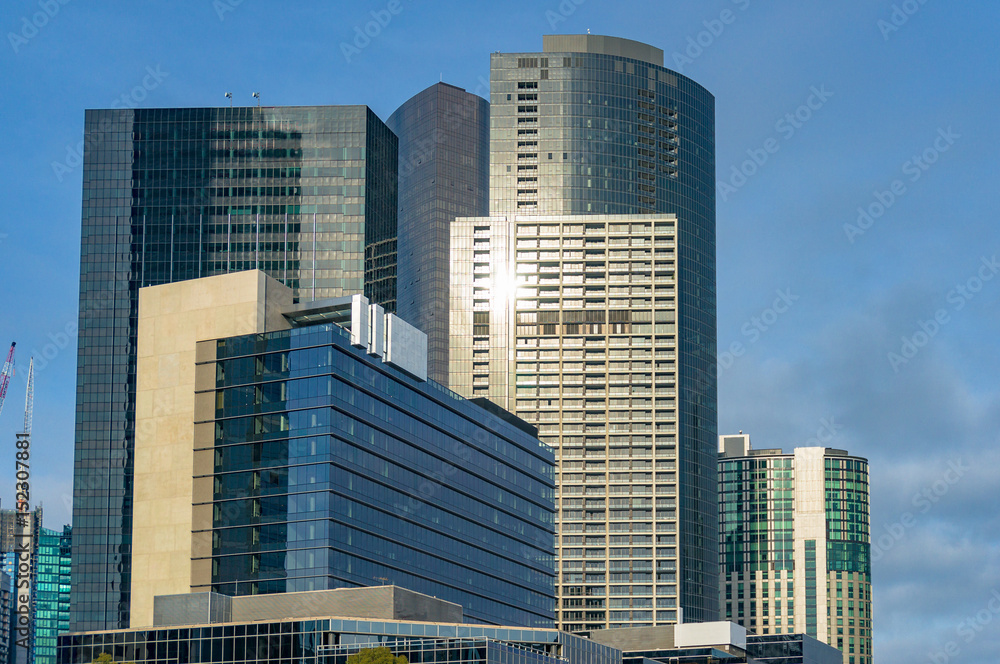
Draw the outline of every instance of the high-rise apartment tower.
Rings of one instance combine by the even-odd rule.
[[[663,51],[634,41],[594,35],[545,36],[541,53],[496,53],[491,56],[490,216],[459,220],[453,228],[451,387],[463,395],[485,396],[539,427],[540,437],[558,450],[559,530],[559,618],[562,629],[578,630],[716,620],[718,615],[718,570],[714,130],[714,97],[696,82],[663,67]]]
[[[758,635],[804,633],[842,651],[844,664],[870,664],[872,660],[872,606],[870,560],[868,461],[838,449],[805,446],[787,454],[778,449],[752,450],[748,434],[721,436],[719,442],[719,493],[722,528],[720,546],[721,567],[720,596],[725,619],[740,623]]]

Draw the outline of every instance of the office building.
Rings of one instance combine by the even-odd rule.
[[[804,634],[758,635],[750,633],[742,626],[729,622],[704,622],[641,628],[624,628],[580,633],[594,641],[622,651],[624,664],[649,664],[653,662],[670,664],[840,664],[843,656],[837,649]]]
[[[23,533],[30,536],[30,551],[28,555],[28,573],[29,603],[24,612],[27,617],[26,625],[18,625],[18,596],[23,593],[14,592],[11,596],[11,622],[8,626],[10,635],[9,656],[11,664],[32,664],[35,660],[36,621],[38,596],[39,548],[40,536],[42,532],[43,514],[42,506],[40,505],[28,513],[27,528]],[[17,591],[19,581],[23,581],[19,567],[23,561],[17,547],[25,543],[19,539],[22,535],[22,529],[19,525],[19,513],[15,510],[2,509],[0,513],[0,565],[3,571],[10,579],[12,589]]]
[[[622,650],[624,664],[650,664],[654,662],[669,664],[756,664],[756,660],[749,657],[747,650],[747,634],[745,629],[732,623],[715,621],[699,623],[671,624],[653,627],[607,629],[581,633],[596,642]]]
[[[790,454],[778,449],[752,449],[749,435],[722,435],[719,440],[720,560],[721,564],[720,597],[726,618],[761,636],[803,633],[843,652],[843,664],[870,664],[872,660],[872,606],[870,556],[868,460],[835,449],[816,447],[797,448]]]
[[[406,101],[386,121],[399,140],[397,314],[428,335],[428,374],[433,381],[448,385],[450,243],[450,229],[455,218],[489,215],[489,103],[477,95],[445,83],[437,83]]]
[[[621,651],[587,639],[551,629],[463,624],[463,607],[392,586],[374,588],[305,592],[277,595],[226,597],[211,593],[156,597],[157,624],[139,629],[69,634],[60,639],[60,664],[89,664],[102,654],[111,655],[114,661],[147,664],[164,661],[212,664],[274,663],[343,664],[349,656],[366,649],[385,647],[415,664],[622,664]]]
[[[67,525],[60,531],[42,528],[38,540],[38,562],[36,576],[37,585],[33,623],[35,637],[34,660],[35,664],[57,664],[57,635],[69,629],[69,606],[70,600],[72,528]]]
[[[452,235],[451,388],[466,396],[484,396],[539,427],[540,438],[559,450],[559,626],[570,631],[717,620],[718,574],[714,134],[714,97],[697,83],[663,67],[662,50],[628,40],[592,35],[546,36],[542,53],[498,53],[491,55],[491,217],[456,220]]]
[[[11,509],[0,509],[0,552],[5,553],[14,551],[16,544],[16,538],[20,530],[17,524],[18,511]],[[42,528],[43,518],[43,510],[41,504],[30,512],[31,533],[36,533]],[[13,574],[15,568],[5,566],[4,570],[9,574]]]
[[[761,635],[747,634],[747,650],[759,664],[841,664],[843,656],[839,650],[806,634],[779,634]]]
[[[235,596],[392,584],[464,605],[466,621],[551,628],[554,618],[554,453],[537,439],[535,429],[489,403],[475,404],[426,379],[426,335],[359,295],[295,304],[294,291],[257,270],[144,288],[139,295],[132,627],[154,625],[155,596],[210,591]]]
[[[397,140],[390,130],[365,106],[279,108],[108,109],[87,111],[85,119],[80,306],[74,474],[72,621],[73,629],[100,629],[128,626],[131,598],[136,388],[137,300],[140,287],[258,268],[290,287],[303,301],[361,292],[392,311],[395,300]]]

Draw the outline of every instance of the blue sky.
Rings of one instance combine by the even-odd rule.
[[[637,39],[665,49],[668,65],[699,81],[716,95],[719,183],[718,228],[719,347],[735,351],[720,370],[720,432],[747,431],[757,447],[791,447],[823,441],[872,460],[872,538],[880,545],[874,567],[876,662],[995,662],[1000,635],[1000,568],[1000,397],[996,332],[1000,326],[998,161],[1000,88],[999,5],[983,0],[949,3],[939,0],[616,2],[585,0],[483,3],[417,0],[283,3],[248,0],[157,2],[7,0],[0,11],[0,190],[5,215],[0,219],[1,347],[17,339],[19,368],[0,421],[0,440],[10,441],[21,422],[28,353],[37,355],[33,483],[51,528],[70,519],[81,181],[78,156],[84,109],[125,104],[152,107],[224,105],[227,90],[244,106],[258,90],[265,105],[369,104],[383,119],[413,94],[440,79],[485,95],[490,51],[540,51],[542,34],[591,32]],[[373,13],[392,19],[358,52],[345,50]],[[13,444],[0,485],[3,506],[12,505]],[[774,308],[779,291],[791,305]]]

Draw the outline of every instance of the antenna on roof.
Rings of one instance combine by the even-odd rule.
[[[230,103],[230,107],[232,107],[233,101],[232,102],[233,96],[231,92],[226,92],[225,95],[226,98],[229,99]]]
[[[258,92],[252,92],[252,97],[257,99],[258,107],[259,109],[260,105],[260,93]]]

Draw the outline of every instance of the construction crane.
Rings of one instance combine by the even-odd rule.
[[[26,391],[24,422],[24,428],[22,432],[16,434],[16,460],[16,504],[17,512],[22,513],[26,518],[30,508],[30,453],[31,431],[33,416],[33,358],[30,358]]]
[[[7,391],[10,379],[14,374],[15,369],[14,354],[16,342],[12,342],[11,346],[2,370],[0,373],[0,413],[2,413],[3,406]]]
[[[33,356],[29,360],[29,367],[27,381],[25,409],[23,433],[25,437],[30,438],[33,416]]]

